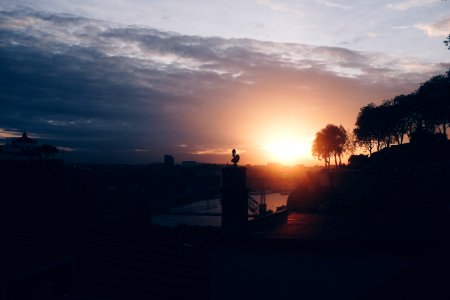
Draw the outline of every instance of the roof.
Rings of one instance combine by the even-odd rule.
[[[23,133],[22,137],[15,139],[11,142],[14,144],[17,143],[21,143],[36,144],[37,142],[37,141],[28,137],[26,132],[23,132]]]

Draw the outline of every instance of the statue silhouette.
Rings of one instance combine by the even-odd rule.
[[[237,166],[238,161],[239,163],[240,157],[237,153],[236,155],[236,151],[234,148],[232,151],[232,155],[233,159],[232,157],[231,162],[235,165],[233,166]]]

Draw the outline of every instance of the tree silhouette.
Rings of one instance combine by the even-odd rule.
[[[341,124],[337,129],[335,128],[333,129],[334,137],[333,145],[334,149],[335,165],[336,163],[336,156],[338,157],[340,166],[342,163],[342,157],[344,153],[348,151],[351,146],[348,142],[349,141],[348,134],[344,127]]]
[[[327,138],[325,134],[322,128],[322,130],[316,133],[316,137],[313,143],[312,149],[312,153],[314,157],[316,157],[320,160],[324,159],[325,163],[325,167],[329,168],[330,164],[330,159],[332,154],[332,150],[330,145],[327,140]]]
[[[320,160],[324,159],[326,168],[330,166],[331,157],[334,157],[335,165],[337,168],[339,159],[339,164],[340,166],[342,155],[347,151],[348,143],[348,135],[346,130],[342,125],[338,126],[332,124],[328,124],[325,128],[316,133],[316,137],[313,143],[312,150],[312,154]]]
[[[366,149],[371,155],[374,148],[378,151],[386,147],[390,147],[392,143],[402,144],[406,135],[411,142],[416,132],[426,133],[432,135],[438,133],[447,139],[447,129],[450,123],[450,70],[444,75],[435,76],[425,82],[414,92],[410,94],[397,96],[390,100],[383,101],[381,105],[376,105],[372,103],[362,107],[359,111],[353,132],[357,145]]]
[[[396,96],[392,101],[397,111],[397,137],[396,139],[400,142],[398,143],[402,145],[405,134],[411,141],[411,136],[420,121],[420,115],[417,109],[417,97],[416,93],[412,93],[412,94]]]
[[[441,75],[432,77],[431,79],[421,85],[417,93],[420,104],[420,111],[422,116],[424,129],[431,132],[437,132],[447,135],[447,125],[450,121],[450,79],[447,73],[447,76]]]
[[[369,152],[371,154],[375,146],[376,134],[376,124],[378,121],[376,117],[375,111],[376,107],[374,103],[370,103],[369,105],[363,106],[358,114],[356,123],[356,127],[353,132],[356,138],[356,140],[359,146],[367,149]]]
[[[357,143],[356,136],[351,132],[347,132],[347,138],[345,146],[345,152],[346,152],[352,155],[357,151]]]

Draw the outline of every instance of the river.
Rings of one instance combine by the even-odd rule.
[[[166,214],[160,215],[152,216],[152,223],[167,227],[174,227],[178,225],[188,225],[209,226],[220,227],[221,223],[221,216],[207,216],[185,215],[175,215]],[[171,209],[172,212],[176,212],[187,211],[201,213],[205,212],[210,213],[221,213],[220,199],[216,198],[216,199],[207,200],[195,202],[189,205],[184,206]],[[288,195],[287,194],[271,193],[266,195],[267,210],[276,211],[276,208],[286,204]],[[259,201],[260,195],[251,195],[255,200]]]

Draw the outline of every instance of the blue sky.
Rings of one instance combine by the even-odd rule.
[[[10,136],[25,130],[42,140],[71,151],[66,157],[73,160],[103,162],[143,162],[160,161],[165,153],[174,154],[177,160],[193,160],[226,163],[229,150],[236,147],[241,153],[243,163],[264,163],[278,159],[271,149],[298,148],[299,156],[290,162],[312,164],[310,145],[315,133],[328,123],[342,124],[351,131],[360,107],[372,101],[378,103],[402,93],[410,93],[430,77],[450,70],[450,52],[441,44],[450,31],[450,3],[446,1],[423,0],[393,1],[297,1],[265,0],[243,1],[56,1],[42,0],[38,1],[3,1],[0,5],[0,81],[2,109],[0,113],[0,143]]]

